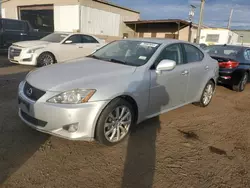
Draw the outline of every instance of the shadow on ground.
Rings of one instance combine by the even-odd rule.
[[[0,185],[2,184],[30,158],[33,156],[40,147],[48,138],[48,136],[33,130],[22,123],[17,114],[17,90],[19,82],[26,76],[27,72],[25,73],[12,74],[5,76],[0,76]]]
[[[136,188],[145,187],[149,188],[153,187],[156,162],[156,144],[157,134],[160,133],[161,128],[159,116],[148,120],[136,126],[132,127],[131,133],[128,139],[127,152],[124,166],[122,182],[121,188]],[[168,106],[169,108],[169,96],[167,92],[163,86],[157,83],[157,77],[153,80],[152,85],[151,101],[155,102],[150,104],[147,113],[152,114],[158,113]],[[133,87],[133,83],[128,87]],[[143,86],[139,86],[141,90]],[[145,81],[146,79],[142,79]]]
[[[11,63],[8,59],[8,58],[7,54],[0,54],[0,68],[9,67],[14,66],[18,66],[15,64]]]

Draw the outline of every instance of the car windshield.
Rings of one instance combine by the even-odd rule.
[[[58,33],[54,33],[50,34],[39,40],[44,41],[56,43],[59,43],[67,37],[69,36],[68,34]]]
[[[205,51],[211,56],[227,57],[232,58],[237,56],[241,49],[240,47],[236,46],[226,46],[222,45],[224,46],[209,46],[205,48]]]
[[[101,48],[91,55],[90,57],[98,59],[115,63],[118,63],[133,66],[141,66],[147,63],[152,56],[156,51],[160,45],[159,43],[149,42],[140,41],[124,40],[118,40],[120,41],[115,41]]]

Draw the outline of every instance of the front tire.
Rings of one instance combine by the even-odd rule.
[[[126,138],[129,135],[131,126],[132,126],[135,119],[135,111],[130,103],[125,100],[121,98],[117,98],[110,102],[101,114],[98,120],[95,133],[95,137],[98,142],[104,145],[108,146],[112,146],[120,142]]]
[[[246,85],[248,81],[249,75],[246,71],[242,76],[240,82],[238,84],[234,84],[232,87],[233,90],[237,92],[241,92],[245,90]]]
[[[199,104],[199,106],[203,107],[207,107],[210,103],[212,100],[214,93],[215,89],[215,85],[213,81],[210,80],[206,85],[203,91]]]
[[[49,65],[56,63],[56,59],[55,59],[54,55],[48,52],[43,52],[45,53],[40,54],[38,58],[37,59],[37,66],[40,67],[46,66]]]

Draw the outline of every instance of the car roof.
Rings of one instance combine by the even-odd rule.
[[[77,34],[86,35],[93,36],[93,35],[85,33],[77,32],[66,32],[60,31],[56,31],[52,33],[63,34],[72,35]]]
[[[246,48],[244,49],[248,48],[250,48],[245,46],[239,45],[230,45],[224,44],[226,45],[210,45],[206,47],[217,47],[215,46],[220,47],[229,47],[242,49]]]
[[[190,42],[174,39],[167,39],[163,38],[165,39],[159,38],[128,38],[126,39],[122,39],[125,40],[135,41],[148,42],[156,43],[165,44],[177,43],[179,42],[186,43],[194,45],[195,44],[189,43]]]
[[[5,20],[14,21],[27,22],[26,20],[20,20],[16,19],[4,18],[0,18],[0,20]]]

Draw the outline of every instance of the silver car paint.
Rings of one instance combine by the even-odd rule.
[[[216,83],[218,68],[218,63],[212,59],[204,52],[204,61],[181,65],[177,65],[172,71],[168,71],[156,75],[156,71],[150,69],[163,48],[170,44],[184,42],[175,40],[132,39],[153,42],[158,42],[162,44],[149,61],[145,65],[138,67],[124,65],[87,58],[78,59],[62,64],[47,66],[36,70],[27,75],[26,79],[31,85],[48,92],[34,104],[34,111],[31,115],[39,119],[53,122],[40,131],[70,139],[93,140],[96,122],[101,112],[112,99],[123,95],[130,96],[136,103],[138,107],[138,123],[144,120],[187,104],[199,101],[204,88],[207,82],[212,78]],[[79,105],[70,105],[52,104],[46,103],[46,100],[59,93],[76,88],[91,89],[96,89],[97,91],[89,101],[88,103]],[[57,134],[57,131],[61,131],[61,127],[67,123],[73,123],[79,121],[80,134]],[[22,92],[22,86],[19,87],[19,96],[27,100]],[[53,112],[60,112],[55,117],[48,114],[56,114]],[[186,71],[189,74],[182,74]],[[59,117],[64,115],[64,119]]]

